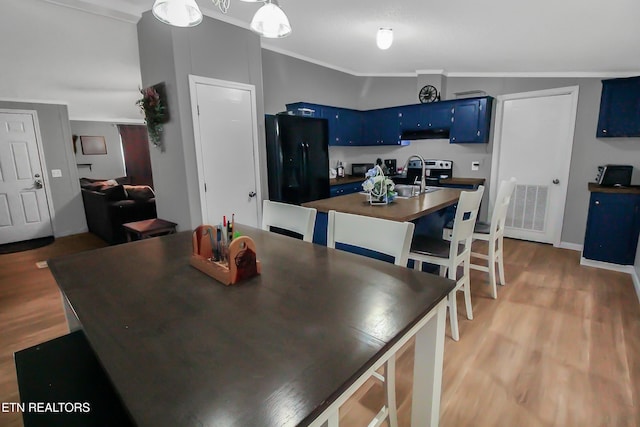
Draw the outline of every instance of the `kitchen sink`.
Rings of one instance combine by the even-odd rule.
[[[395,187],[395,191],[398,193],[397,198],[409,198],[417,196],[420,194],[420,185],[416,185],[396,184]],[[423,194],[432,192],[440,190],[442,188],[431,186],[427,186]]]

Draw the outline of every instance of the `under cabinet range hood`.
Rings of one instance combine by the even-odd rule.
[[[427,129],[419,129],[403,131],[401,135],[401,140],[411,140],[434,139],[449,139],[450,132],[450,128],[431,128]]]

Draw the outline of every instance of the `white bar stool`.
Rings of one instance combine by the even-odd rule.
[[[441,275],[448,271],[448,278],[456,281],[456,285],[448,297],[448,303],[452,337],[455,341],[459,341],[459,332],[457,316],[456,291],[464,291],[467,316],[469,320],[473,320],[470,289],[470,261],[472,236],[480,204],[484,190],[484,186],[479,186],[476,191],[465,191],[461,193],[457,208],[450,240],[425,236],[415,236],[412,242],[409,258],[414,260],[414,268],[421,270],[422,262],[439,265]],[[457,279],[458,266],[462,266],[463,275]]]

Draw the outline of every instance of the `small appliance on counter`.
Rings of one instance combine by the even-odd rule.
[[[365,177],[366,174],[368,170],[372,169],[375,165],[372,163],[353,163],[352,166],[352,171],[351,175],[357,177]]]
[[[395,159],[385,159],[384,162],[385,165],[387,170],[387,175],[392,176],[396,175],[397,171],[397,160]]]
[[[598,171],[596,179],[596,183],[603,186],[623,186],[625,187],[630,186],[633,170],[633,166],[629,165],[609,165],[598,166]]]

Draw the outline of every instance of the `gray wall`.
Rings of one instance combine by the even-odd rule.
[[[75,156],[77,164],[92,164],[91,168],[85,167],[78,167],[78,174],[80,177],[95,178],[103,178],[108,179],[126,176],[120,137],[116,124],[106,122],[84,121],[71,121],[71,130],[74,135],[83,136],[104,136],[107,149],[107,154],[101,155],[84,155],[83,152],[80,138],[77,139]]]
[[[274,111],[282,111],[285,102],[304,101],[364,109],[416,103],[418,90],[426,84],[432,84],[442,92],[442,99],[454,99],[454,93],[473,90],[481,90],[492,96],[579,85],[579,98],[562,237],[564,243],[583,244],[589,196],[586,184],[594,179],[598,165],[609,163],[633,164],[635,168],[633,183],[640,184],[640,138],[596,139],[595,135],[598,117],[602,79],[594,78],[481,78],[447,77],[432,75],[419,75],[415,77],[356,77],[272,52],[263,51],[263,71],[265,82],[265,103]],[[412,141],[409,147],[330,147],[330,165],[334,167],[339,160],[347,164],[347,173],[352,162],[371,162],[378,158],[396,158],[401,165],[412,154],[419,154],[427,158],[441,158],[454,160],[454,176],[465,177],[484,177],[489,182],[491,171],[492,141],[488,144],[449,144],[447,140]],[[296,85],[289,85],[287,80],[277,80],[274,75],[289,75],[289,66],[293,70],[305,70],[296,76]],[[344,86],[357,87],[357,99],[344,100],[353,93]],[[480,161],[480,171],[471,171],[471,161]],[[488,203],[484,202],[480,217],[486,218]],[[300,87],[308,88],[299,93]],[[276,98],[271,98],[271,94],[277,94]]]
[[[0,109],[36,110],[37,114],[47,170],[46,174],[52,198],[49,202],[52,206],[53,212],[52,224],[55,238],[88,231],[85,218],[72,143],[67,106],[63,105],[0,101]],[[54,178],[50,175],[52,169],[61,169],[62,177]]]
[[[171,120],[165,125],[164,138],[164,151],[151,148],[151,158],[158,212],[158,216],[178,223],[178,229],[193,229],[202,222],[193,127],[188,78],[188,74],[255,85],[256,91],[260,154],[261,183],[263,195],[267,195],[266,156],[264,138],[264,110],[261,50],[259,37],[250,31],[207,17],[195,28],[177,28],[159,22],[150,12],[145,12],[138,24],[138,35],[142,81],[145,87],[165,81]]]

